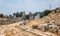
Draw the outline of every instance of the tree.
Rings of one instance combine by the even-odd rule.
[[[20,12],[19,16],[22,17],[22,12]]]
[[[16,13],[13,13],[13,15],[16,15]]]
[[[28,14],[25,16],[27,20],[28,18],[29,20],[29,14]]]
[[[3,18],[5,16],[2,14],[0,14],[0,17]]]
[[[19,17],[20,15],[18,11],[16,14],[16,17]]]
[[[43,12],[43,16],[46,16],[50,13],[52,12],[49,10],[44,10]]]

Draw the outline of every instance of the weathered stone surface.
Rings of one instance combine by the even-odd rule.
[[[37,14],[34,19],[35,20],[37,21],[40,20],[40,16],[41,15]]]
[[[29,16],[29,20],[33,20],[34,18],[32,13],[30,11]]]

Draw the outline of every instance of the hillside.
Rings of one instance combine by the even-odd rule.
[[[57,28],[59,27],[60,29],[60,12],[55,12],[57,13],[54,12],[50,13],[46,16],[45,16],[42,18],[38,20],[29,20],[31,21],[27,20],[29,21],[24,21],[16,22],[11,24],[5,25],[0,25],[0,36],[60,36],[60,32],[58,32],[58,35],[56,31],[53,31],[58,29],[55,29],[55,28],[51,30],[49,29],[48,31],[48,27],[46,28],[47,30],[46,32],[42,31],[40,27],[42,27],[41,26],[42,24],[42,26],[46,24],[48,25],[49,24],[47,23],[52,24],[53,27],[56,26],[57,26]],[[35,27],[35,30],[33,26],[36,26],[38,26],[36,27]],[[40,28],[36,28],[38,27],[39,27]],[[1,20],[3,20],[2,18]],[[60,30],[59,28],[58,31],[59,30]]]

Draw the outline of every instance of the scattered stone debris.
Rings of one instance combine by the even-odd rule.
[[[36,15],[34,20],[33,14],[30,11],[29,20],[27,21],[25,20],[25,12],[24,11],[20,20],[20,17],[18,17],[18,19],[16,19],[16,16],[13,17],[14,19],[5,19],[5,20],[4,19],[0,20],[0,36],[60,36],[60,16],[59,15],[60,13],[58,13],[59,11],[57,8],[56,13],[53,12],[53,13],[51,13],[48,15],[43,17],[43,18],[41,18],[39,17],[39,14],[37,16]],[[3,25],[3,24],[8,24],[8,25]],[[15,21],[15,20],[17,20]],[[23,20],[21,21],[21,20]],[[2,20],[3,20],[3,21]],[[5,21],[6,20],[6,21]]]

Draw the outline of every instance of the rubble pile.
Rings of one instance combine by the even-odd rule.
[[[7,25],[0,25],[0,36],[60,36],[60,11],[58,10],[56,12],[49,13],[48,15],[43,17],[44,17],[39,19],[39,15],[36,16],[35,19],[33,20],[33,16],[32,15],[30,15],[30,17],[29,20],[26,21],[23,20],[23,21],[19,21],[19,22],[12,23]],[[24,17],[21,18],[24,19],[25,16],[24,16],[24,14],[23,15]],[[31,14],[31,13],[30,14]],[[37,18],[38,17],[38,18]]]

